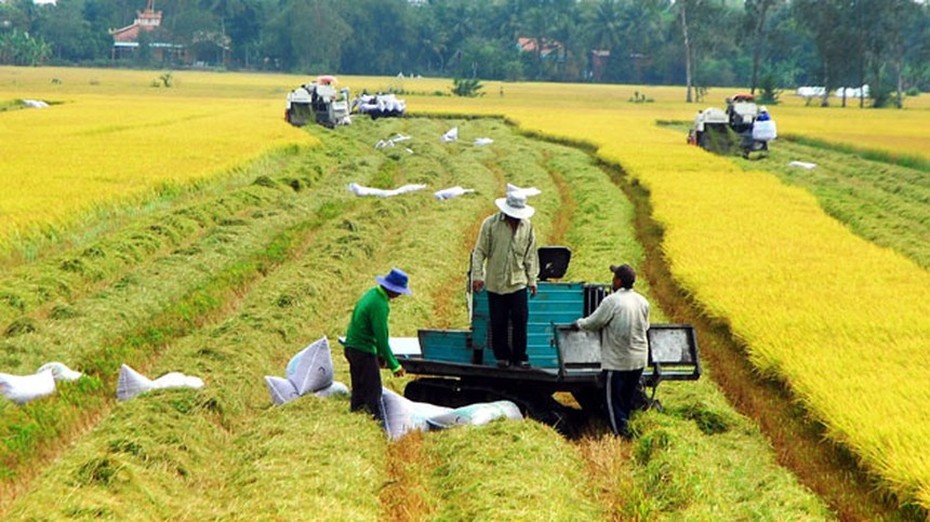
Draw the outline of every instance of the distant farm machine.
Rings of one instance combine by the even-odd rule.
[[[727,154],[737,151],[745,158],[749,158],[754,151],[764,158],[768,152],[768,143],[776,137],[775,123],[770,117],[766,108],[756,105],[753,95],[742,93],[726,99],[726,109],[711,107],[698,111],[688,137],[688,142],[710,151]]]
[[[579,422],[604,410],[604,396],[601,369],[601,339],[598,333],[574,330],[569,326],[577,319],[590,314],[610,291],[609,285],[575,282],[554,282],[565,274],[570,258],[570,250],[564,247],[544,247],[539,250],[540,270],[537,296],[529,299],[528,346],[530,369],[496,366],[490,332],[490,316],[486,292],[472,292],[469,280],[466,291],[471,323],[468,330],[422,329],[418,331],[419,353],[401,356],[399,360],[408,373],[418,377],[407,384],[404,395],[411,400],[457,407],[473,403],[509,400],[517,404],[525,415],[556,427],[570,436]],[[681,324],[653,324],[649,331],[649,361],[643,377],[639,406],[643,409],[662,407],[655,397],[655,391],[660,382],[668,380],[696,380],[701,374],[695,331],[692,326]],[[568,404],[557,397],[570,397],[575,404]],[[652,388],[651,396],[646,394],[645,388]]]
[[[370,95],[364,92],[350,102],[348,88],[336,88],[337,79],[329,74],[317,77],[314,81],[295,88],[287,94],[284,119],[294,126],[301,127],[311,123],[316,123],[329,128],[334,128],[339,125],[350,125],[352,113],[368,115],[371,119],[401,117],[405,115],[406,107],[405,101],[396,97],[393,93],[381,93]]]
[[[310,83],[302,85],[286,94],[285,120],[294,126],[301,127],[311,122],[319,124],[329,128],[333,128],[338,125],[347,125],[351,123],[351,118],[349,112],[349,92],[348,88],[336,89],[336,78],[329,75],[323,75]]]

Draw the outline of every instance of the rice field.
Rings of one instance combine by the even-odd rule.
[[[781,183],[770,173],[743,170],[732,162],[684,145],[683,134],[656,125],[656,120],[689,120],[696,106],[683,103],[684,89],[654,87],[487,83],[482,97],[467,99],[436,95],[448,92],[449,82],[424,79],[346,78],[342,81],[354,90],[402,89],[411,111],[418,114],[501,115],[526,132],[594,147],[599,158],[622,167],[632,180],[649,190],[655,218],[664,228],[663,250],[674,278],[705,314],[730,327],[761,374],[784,382],[808,413],[824,425],[828,438],[848,448],[899,499],[930,509],[930,461],[922,446],[930,437],[930,423],[921,417],[930,405],[930,375],[923,371],[930,349],[930,306],[925,297],[930,281],[927,271],[902,255],[860,238],[825,213],[810,192]],[[7,258],[41,259],[52,254],[42,249],[103,216],[123,216],[164,196],[198,190],[198,183],[218,177],[235,180],[239,168],[272,150],[315,145],[314,135],[282,124],[283,93],[304,80],[293,76],[178,73],[175,88],[153,88],[154,72],[0,68],[0,100],[38,98],[61,103],[48,109],[0,112],[0,187],[0,251]],[[930,137],[923,128],[930,110],[924,95],[899,112],[806,107],[796,98],[771,109],[782,134],[807,135],[856,147],[930,159]],[[445,278],[430,279],[429,295],[438,296],[456,269],[448,266]],[[410,165],[399,176],[412,183],[426,179],[430,174]],[[422,302],[403,311],[421,323],[431,316]],[[257,469],[238,469],[234,479],[251,488]],[[424,246],[411,237],[403,250],[409,264]],[[549,200],[539,205],[546,222],[564,202]],[[224,445],[224,435],[203,423],[204,436]],[[442,455],[452,440],[426,446],[425,453]],[[371,168],[345,157],[339,159],[347,170]],[[634,91],[646,94],[653,103],[630,103]],[[195,227],[187,239],[176,239],[168,250],[195,241]],[[340,260],[354,250],[348,247],[324,254]],[[415,209],[379,210],[375,214],[413,214]],[[328,269],[335,280],[348,277],[336,264]],[[193,507],[193,515],[217,515],[204,506]],[[350,221],[378,228],[361,213]],[[711,89],[708,99],[726,97],[726,89]],[[484,191],[494,191],[494,177],[483,178]],[[248,448],[254,435],[246,435],[237,443]],[[599,511],[586,496],[583,509]],[[352,209],[343,196],[338,209]],[[461,242],[433,247],[463,248]],[[34,306],[50,308],[54,299]],[[202,350],[209,340],[187,350]]]
[[[657,220],[665,226],[664,247],[676,279],[708,314],[726,323],[746,345],[748,355],[762,373],[784,380],[809,411],[826,425],[828,437],[850,448],[898,494],[926,506],[930,498],[930,463],[920,446],[930,438],[930,424],[923,420],[923,406],[930,401],[930,376],[919,369],[930,350],[930,305],[924,297],[930,285],[930,273],[898,254],[862,240],[824,213],[810,193],[784,185],[769,175],[733,169],[729,161],[674,145],[679,136],[650,129],[642,119],[637,125],[631,119],[623,139],[604,140],[608,130],[573,124],[567,133],[544,121],[529,125],[548,133],[595,141],[603,158],[617,162],[650,191]]]
[[[138,84],[126,83],[119,73],[102,85],[70,78],[67,70],[57,75],[62,83],[50,86],[65,89],[49,91],[24,86],[18,74],[4,75],[2,99],[42,99],[57,103],[49,109],[6,111],[0,131],[0,181],[5,189],[0,194],[0,252],[20,248],[43,237],[57,238],[77,220],[99,218],[127,205],[127,201],[143,202],[164,193],[172,193],[261,156],[267,151],[289,145],[315,143],[311,135],[280,124],[280,100],[238,97],[234,102],[210,95],[171,96],[184,87],[157,88],[141,84],[141,72],[131,76]],[[82,83],[78,89],[68,90],[73,83]]]

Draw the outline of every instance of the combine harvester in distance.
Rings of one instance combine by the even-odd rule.
[[[286,99],[285,120],[294,126],[301,127],[311,122],[319,124],[331,129],[339,125],[349,125],[351,121],[349,106],[349,89],[345,88],[336,90],[337,79],[333,76],[325,75],[319,77],[311,83],[305,84],[289,92]]]
[[[726,109],[711,107],[699,111],[689,132],[688,143],[719,154],[729,154],[737,152],[748,159],[753,152],[757,158],[768,157],[768,143],[777,137],[776,126],[766,108],[756,104],[751,94],[738,94],[726,100],[727,105]]]

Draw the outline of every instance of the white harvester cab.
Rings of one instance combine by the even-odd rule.
[[[312,96],[311,91],[314,87],[311,83],[297,88],[289,92],[286,97],[285,120],[295,126],[301,127],[314,119],[312,107]]]
[[[695,118],[693,129],[699,132],[705,132],[707,125],[719,125],[717,124],[727,125],[729,121],[727,113],[719,108],[710,107],[698,112]]]
[[[766,121],[756,129],[761,113],[751,94],[739,94],[726,99],[726,109],[712,107],[699,111],[689,132],[688,142],[708,150],[726,154],[738,151],[746,158],[750,152],[762,152],[767,154],[768,144],[776,136],[774,123],[766,113],[764,118]]]
[[[335,86],[335,78],[328,76],[324,76],[309,84],[296,88],[287,95],[286,102],[285,119],[294,126],[303,126],[312,121],[332,129],[337,125],[347,125],[351,123],[349,112],[349,90],[345,88],[337,90]]]
[[[758,114],[759,110],[751,95],[738,95],[727,100],[727,112],[730,126],[735,132],[740,133],[750,130]]]

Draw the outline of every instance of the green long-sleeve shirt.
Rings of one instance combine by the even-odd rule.
[[[401,367],[389,346],[389,334],[388,319],[390,308],[388,295],[381,286],[370,288],[358,301],[353,311],[348,328],[345,341],[347,347],[382,357],[391,371],[395,371]]]
[[[536,285],[539,265],[534,228],[529,219],[522,219],[514,232],[502,212],[487,217],[482,224],[472,256],[472,280],[484,280],[487,291],[499,294],[512,293],[527,287]]]

